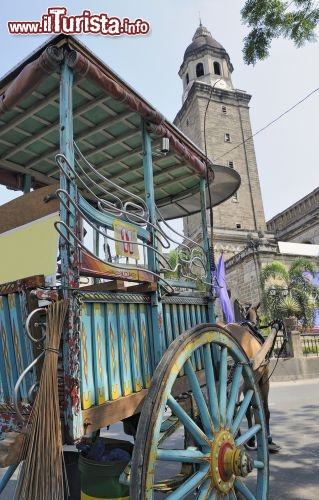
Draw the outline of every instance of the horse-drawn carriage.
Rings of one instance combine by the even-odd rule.
[[[239,176],[233,169],[212,164],[200,150],[74,38],[59,35],[43,46],[1,81],[0,183],[10,188],[23,190],[26,194],[0,207],[0,249],[2,262],[0,276],[0,376],[0,427],[6,438],[15,432],[29,442],[35,404],[43,396],[41,375],[53,369],[45,365],[47,358],[56,358],[56,372],[53,376],[61,426],[62,442],[72,444],[116,422],[123,422],[125,431],[136,438],[131,462],[130,499],[163,497],[181,499],[195,493],[198,498],[229,498],[266,499],[268,488],[268,458],[266,426],[261,399],[250,361],[231,335],[215,323],[211,252],[206,219],[207,208],[227,200],[238,188]],[[198,212],[202,213],[202,238],[197,241],[184,238],[180,245],[182,255],[175,269],[169,267],[168,250],[177,237],[168,221]],[[37,445],[54,454],[55,440],[38,432]],[[19,460],[28,461],[23,453],[13,459],[0,489],[4,486]],[[258,449],[249,455],[243,446],[254,435]],[[254,410],[251,428],[245,428],[245,414],[250,406]],[[46,343],[50,333],[60,340],[56,346]],[[60,498],[51,493],[47,485],[47,498]],[[40,417],[47,413],[42,400]],[[195,289],[200,279],[203,291]],[[36,452],[25,447],[25,454]]]

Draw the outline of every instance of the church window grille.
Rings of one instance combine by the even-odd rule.
[[[221,68],[219,62],[215,61],[213,64],[214,69],[214,73],[217,75],[221,75]]]
[[[231,142],[231,137],[229,133],[225,133],[224,140],[226,142]]]
[[[230,168],[234,168],[234,163],[231,159],[228,163],[228,165]]]
[[[204,74],[204,69],[203,62],[202,64],[201,62],[196,65],[196,76],[199,77],[203,76]]]
[[[221,109],[222,109],[222,113],[225,114],[227,114],[227,107],[223,105]]]

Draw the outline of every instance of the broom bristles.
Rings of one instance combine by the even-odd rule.
[[[58,393],[57,374],[58,355],[62,330],[68,306],[68,301],[62,300],[50,305],[47,310],[47,325],[45,343],[45,355],[38,392],[32,410],[26,437],[22,451],[22,457],[24,461],[21,467],[15,494],[15,500],[64,500],[64,481],[65,477],[62,436]]]

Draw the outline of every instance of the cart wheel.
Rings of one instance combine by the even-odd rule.
[[[175,339],[163,356],[155,371],[149,391],[144,402],[138,427],[132,462],[130,498],[134,500],[165,498],[172,500],[192,498],[205,499],[250,499],[266,500],[268,489],[268,454],[265,422],[259,390],[255,383],[251,366],[244,352],[225,329],[214,325],[204,324],[191,329]],[[248,454],[243,446],[252,436],[256,436],[257,450]],[[250,405],[253,409],[254,422],[251,428],[247,427],[245,414]],[[245,390],[242,400],[240,394],[244,383]]]

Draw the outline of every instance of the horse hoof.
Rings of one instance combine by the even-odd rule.
[[[280,451],[281,447],[275,443],[273,442],[272,442],[268,444],[268,447],[269,453],[278,453]]]
[[[248,450],[252,451],[257,450],[257,447],[255,443],[251,443],[247,442],[248,443],[245,443],[244,447]]]

